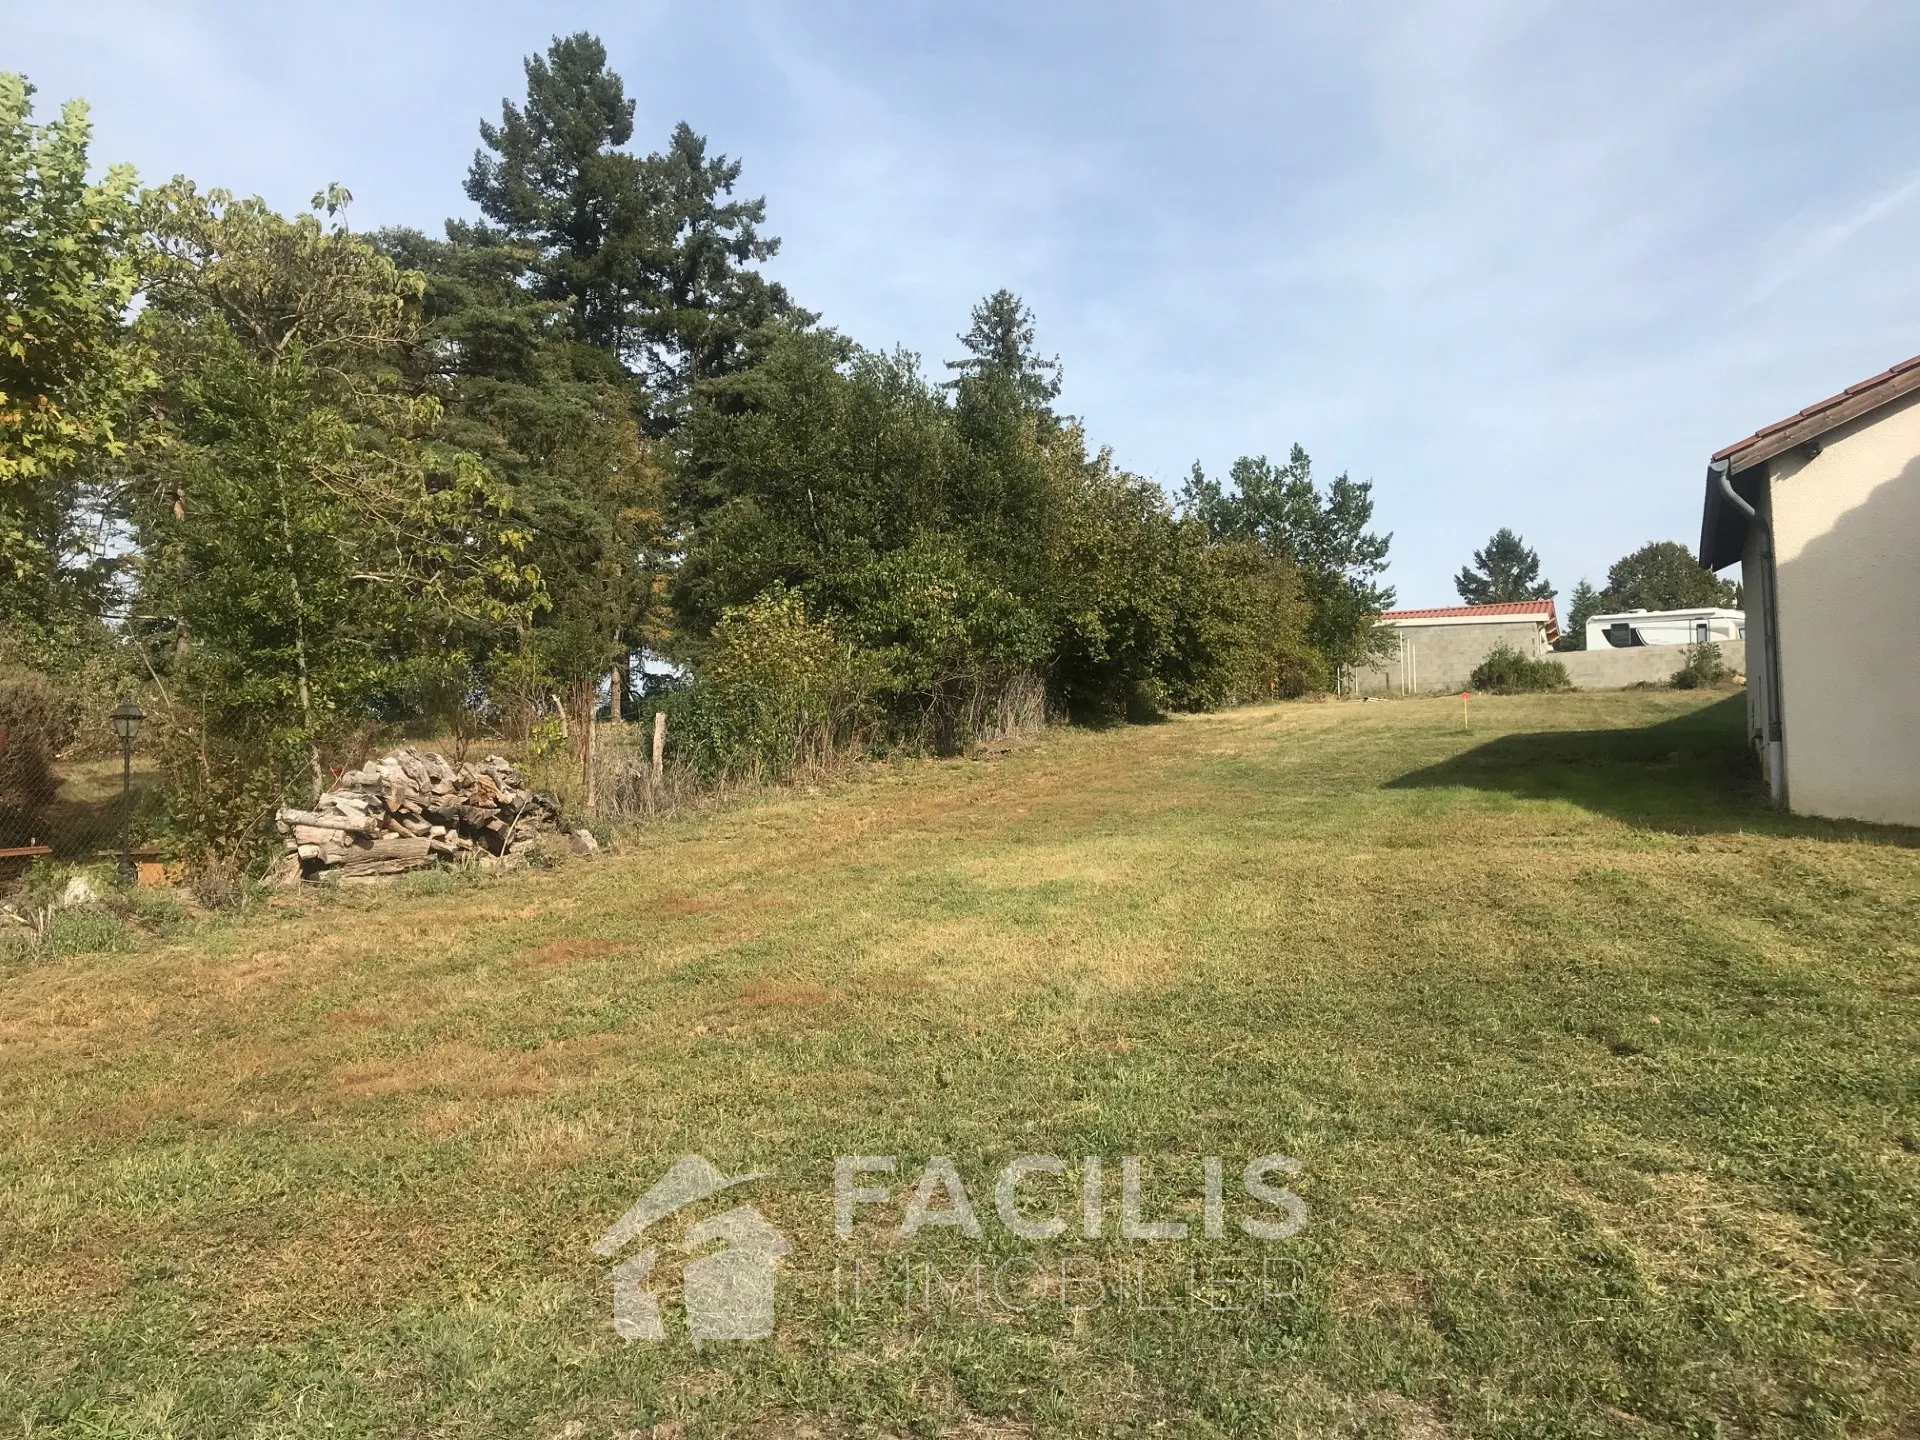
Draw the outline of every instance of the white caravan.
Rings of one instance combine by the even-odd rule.
[[[1637,610],[1592,616],[1586,623],[1586,648],[1592,650],[1650,645],[1678,645],[1745,639],[1745,613],[1740,610],[1716,608],[1662,611]]]

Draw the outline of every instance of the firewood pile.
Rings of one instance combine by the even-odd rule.
[[[406,746],[340,775],[336,786],[319,797],[313,809],[280,808],[275,819],[287,847],[273,874],[284,884],[331,875],[346,879],[392,875],[440,864],[474,864],[487,869],[511,868],[539,845],[563,838],[579,854],[597,848],[588,830],[566,828],[557,798],[531,789],[525,777],[501,756],[457,766],[443,756]]]

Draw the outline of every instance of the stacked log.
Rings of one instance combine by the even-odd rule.
[[[442,756],[407,745],[340,776],[336,786],[319,797],[312,809],[282,808],[275,817],[287,849],[275,873],[286,882],[323,877],[360,878],[391,875],[447,862],[505,869],[544,840],[565,833],[559,801],[550,793],[533,791],[523,775],[505,759],[494,755],[472,764],[455,764]],[[591,835],[582,828],[567,835],[575,850],[593,849]]]

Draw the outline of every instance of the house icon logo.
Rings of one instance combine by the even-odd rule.
[[[679,1249],[690,1255],[717,1241],[725,1247],[687,1261],[682,1269],[683,1302],[692,1339],[697,1343],[709,1340],[760,1340],[774,1331],[777,1266],[793,1247],[752,1205],[740,1205],[687,1227]],[[592,1247],[595,1254],[611,1259],[651,1225],[712,1196],[748,1182],[765,1178],[768,1172],[726,1176],[702,1156],[693,1153],[678,1160]],[[614,1330],[625,1340],[660,1341],[666,1337],[658,1296],[644,1283],[661,1255],[659,1247],[651,1244],[612,1269]]]

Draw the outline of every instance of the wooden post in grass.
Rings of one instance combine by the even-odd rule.
[[[651,779],[654,786],[659,786],[663,778],[664,752],[667,718],[664,711],[656,711],[654,716],[651,759]]]
[[[597,707],[594,703],[598,695],[590,695],[584,742],[582,746],[583,780],[583,804],[586,811],[591,814],[597,810]]]
[[[1470,690],[1464,690],[1460,693],[1463,704],[1463,730],[1470,730],[1470,724],[1468,706],[1470,694]]]

